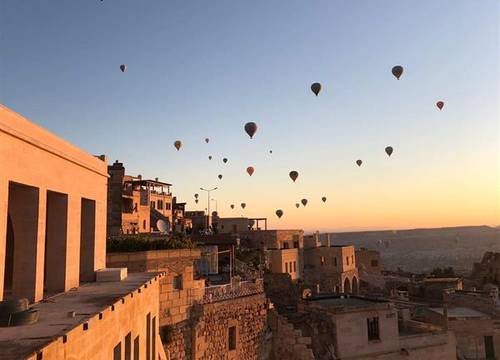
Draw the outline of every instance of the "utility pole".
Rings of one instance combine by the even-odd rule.
[[[211,189],[205,189],[201,187],[200,186],[200,190],[208,192],[207,193],[207,222],[206,229],[208,230],[210,226],[210,193],[218,189],[219,188],[215,187]]]

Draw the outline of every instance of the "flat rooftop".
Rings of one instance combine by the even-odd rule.
[[[119,282],[97,282],[84,284],[76,289],[56,295],[31,306],[39,312],[39,319],[36,324],[11,327],[0,327],[0,360],[14,360],[25,358],[46,346],[53,341],[102,312],[104,310],[119,302],[126,296],[134,292],[160,273],[148,272],[150,273],[129,273],[127,278]],[[75,311],[75,317],[69,317],[67,313]]]
[[[372,307],[381,308],[386,308],[392,305],[391,301],[380,299],[374,299],[351,295],[321,295],[311,298],[305,299],[308,303],[321,306],[332,310],[345,310],[350,311],[355,310],[359,310],[363,308],[374,308]]]
[[[489,315],[470,308],[460,307],[455,307],[453,308],[448,308],[448,318],[455,318],[453,317],[460,318],[489,318]],[[437,313],[443,316],[444,312],[443,308],[430,308],[429,310]]]

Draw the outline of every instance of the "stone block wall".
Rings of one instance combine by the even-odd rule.
[[[293,360],[314,360],[315,358],[311,348],[312,341],[310,337],[302,336],[301,330],[295,329],[293,324],[289,322],[285,317],[280,315],[274,310],[270,310],[268,313],[268,323],[272,333],[272,347],[271,360],[278,360],[282,359]]]

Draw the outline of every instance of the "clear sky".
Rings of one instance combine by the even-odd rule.
[[[88,151],[123,161],[129,174],[164,180],[173,184],[173,192],[192,209],[204,210],[207,200],[198,187],[219,186],[215,195],[220,216],[248,216],[269,217],[271,227],[313,230],[399,228],[484,224],[499,225],[499,0],[365,0],[361,1],[331,0],[178,1],[152,0],[2,0],[0,4],[0,102]],[[260,127],[253,141],[242,130],[247,121],[255,121]],[[391,75],[392,65],[403,64],[405,71],[400,82]],[[315,81],[323,83],[323,91],[316,98],[308,87]],[[295,184],[288,177],[290,169],[301,173]],[[185,145],[178,153],[172,143],[179,138]],[[306,208],[294,208],[303,197],[310,201]],[[386,145],[395,147],[391,159],[383,152]],[[229,205],[247,202],[247,208],[231,210]],[[251,179],[244,170],[250,165],[257,169]],[[286,213],[279,221],[274,214],[278,207]],[[193,194],[199,192],[203,201],[195,206]],[[434,104],[440,99],[446,102],[442,112]],[[123,62],[129,66],[124,75],[118,68]],[[354,164],[357,158],[365,162],[360,169]],[[321,196],[329,197],[324,205]]]

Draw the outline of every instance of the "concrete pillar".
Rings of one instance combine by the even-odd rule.
[[[80,280],[80,249],[81,227],[81,211],[82,201],[80,196],[69,194],[68,199],[68,209],[67,238],[66,266],[65,275],[65,291],[77,286],[78,288]]]
[[[67,240],[68,208],[68,195],[49,191],[47,193],[46,235],[45,248],[45,290],[51,293],[63,292],[66,291],[66,271],[68,251]]]
[[[5,265],[6,245],[7,225],[8,203],[8,181],[5,177],[0,177],[0,301],[4,300],[3,299],[4,291],[4,277]]]

